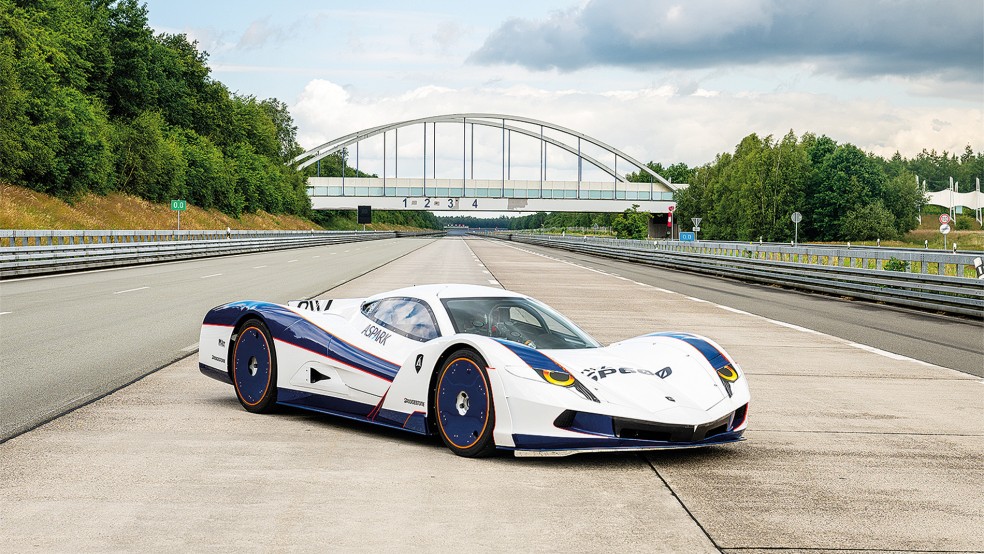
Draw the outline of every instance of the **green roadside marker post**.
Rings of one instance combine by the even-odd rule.
[[[187,202],[184,200],[171,200],[171,210],[177,212],[177,230],[180,231],[180,212],[187,210]]]

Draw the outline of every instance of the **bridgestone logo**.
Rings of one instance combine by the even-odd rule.
[[[423,401],[406,398],[402,399],[406,405],[407,404],[420,407],[424,407],[425,405]]]

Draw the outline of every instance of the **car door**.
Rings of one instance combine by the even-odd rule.
[[[419,299],[404,297],[390,297],[363,303],[358,313],[353,316],[351,332],[344,340],[336,339],[331,342],[332,357],[342,362],[338,368],[347,386],[359,393],[380,397],[387,391],[400,366],[409,354],[423,343],[440,336],[434,315],[429,305]]]

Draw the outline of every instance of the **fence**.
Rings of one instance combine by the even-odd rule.
[[[309,231],[93,231],[0,230],[0,279],[17,276],[35,275],[128,265],[314,246],[409,236],[433,236],[443,233]]]

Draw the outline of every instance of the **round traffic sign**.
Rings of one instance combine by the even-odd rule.
[[[797,223],[801,222],[802,220],[802,215],[799,211],[792,213],[791,218],[792,222]]]
[[[668,207],[668,211],[671,213],[675,210],[675,206],[672,205]]]
[[[941,233],[945,235],[949,233],[951,229],[949,225],[945,223],[941,225],[939,229]]]
[[[939,216],[939,222],[942,224],[946,224],[950,222],[950,218],[949,214],[944,213]]]

